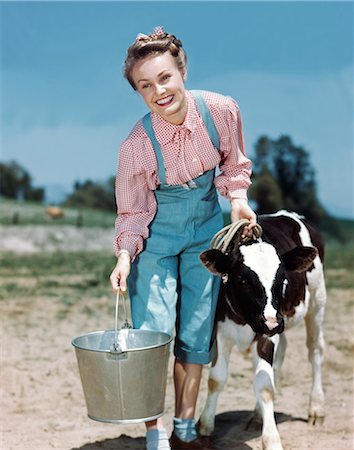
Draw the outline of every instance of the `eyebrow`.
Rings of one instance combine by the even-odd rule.
[[[158,77],[159,77],[165,73],[166,72],[168,72],[168,69],[164,69],[164,70],[160,72],[157,76]],[[149,79],[139,79],[137,82],[137,83],[142,82],[149,81]]]

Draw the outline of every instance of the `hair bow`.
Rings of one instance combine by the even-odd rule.
[[[147,35],[142,33],[138,33],[138,35],[137,35],[135,40],[137,41],[149,39],[150,37]]]
[[[161,37],[165,35],[165,32],[162,26],[159,26],[155,27],[152,34],[151,35],[151,36],[156,37]]]

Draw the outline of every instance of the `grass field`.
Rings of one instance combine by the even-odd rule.
[[[100,297],[110,294],[108,279],[115,262],[114,257],[110,254],[98,252],[65,252],[61,253],[42,253],[31,255],[16,255],[9,253],[0,255],[0,300],[20,296],[32,297],[45,295],[49,298],[56,298],[69,304],[74,303],[80,297],[87,295],[91,297]],[[328,244],[326,254],[325,269],[327,287],[347,289],[354,287],[354,260],[353,245],[344,245],[333,241]]]
[[[46,206],[42,204],[33,202],[24,202],[5,199],[1,197],[0,208],[0,225],[70,225],[90,227],[112,227],[116,218],[115,210],[111,213],[103,211],[91,209],[69,208],[63,207],[64,216],[59,218],[53,219],[45,213]]]
[[[91,295],[103,295],[107,290],[109,274],[114,264],[114,257],[110,254],[99,252],[58,252],[16,256],[10,253],[0,254],[0,299],[5,299],[11,296],[17,297],[21,295],[32,296],[45,294],[51,297],[70,297],[73,302],[78,295],[84,295],[89,290]],[[45,214],[45,206],[37,203],[21,202],[2,199],[0,203],[0,225],[11,225],[14,215],[18,214],[18,226],[25,225],[77,225],[78,213],[82,218],[84,227],[106,227],[112,229],[116,215],[96,210],[79,210],[64,208],[65,217],[57,219],[52,219]],[[354,283],[354,221],[346,220],[341,220],[337,222],[344,240],[340,241],[326,237],[326,250],[325,265],[327,285],[331,287],[352,288]],[[225,223],[229,216],[225,214]]]
[[[45,211],[46,205],[34,202],[27,202],[12,200],[0,197],[0,225],[71,225],[89,227],[112,227],[116,218],[116,211],[108,212],[95,209],[79,208],[69,208],[63,207],[64,216],[60,218],[54,219],[48,216]],[[354,220],[346,219],[334,219],[335,226],[342,242],[354,241]],[[228,224],[230,220],[229,213],[224,211],[224,223]]]

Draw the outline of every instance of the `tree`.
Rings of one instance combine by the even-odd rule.
[[[64,204],[70,207],[84,207],[109,211],[111,212],[116,210],[114,195],[115,177],[111,176],[106,182],[95,182],[91,180],[87,180],[81,183],[77,180],[74,185],[74,192],[68,196]]]
[[[261,136],[256,143],[255,150],[256,154],[253,167],[254,173],[253,178],[254,184],[250,190],[250,197],[257,202],[257,211],[259,214],[271,212],[281,208],[297,212],[304,215],[310,220],[317,223],[329,216],[318,199],[316,189],[315,171],[311,165],[308,152],[302,147],[295,146],[289,136],[282,136],[277,140],[272,140],[265,136]]]
[[[251,198],[256,199],[257,203],[257,210],[263,213],[271,213],[278,210],[282,208],[282,194],[279,186],[275,179],[274,179],[267,166],[264,166],[257,177],[257,182],[250,186],[249,194]]]
[[[32,179],[28,172],[20,165],[16,161],[11,161],[8,163],[0,163],[0,195],[8,198],[30,200],[39,202],[43,201],[45,192],[43,188],[36,188],[32,186]]]

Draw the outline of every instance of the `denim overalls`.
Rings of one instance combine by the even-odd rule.
[[[138,328],[166,332],[172,336],[176,325],[176,333],[174,351],[176,357],[185,363],[206,364],[212,360],[215,350],[215,345],[213,337],[214,319],[220,283],[220,279],[209,272],[200,262],[199,253],[208,248],[213,235],[223,227],[223,219],[214,184],[214,170],[207,171],[184,186],[166,184],[165,168],[161,149],[153,130],[150,113],[143,117],[144,128],[153,145],[157,159],[160,185],[155,191],[157,203],[157,212],[150,226],[150,235],[144,242],[145,247],[132,264],[131,272],[128,279],[132,313],[133,327]],[[199,110],[214,146],[219,149],[219,137],[209,111],[201,94],[197,91],[192,91]]]

